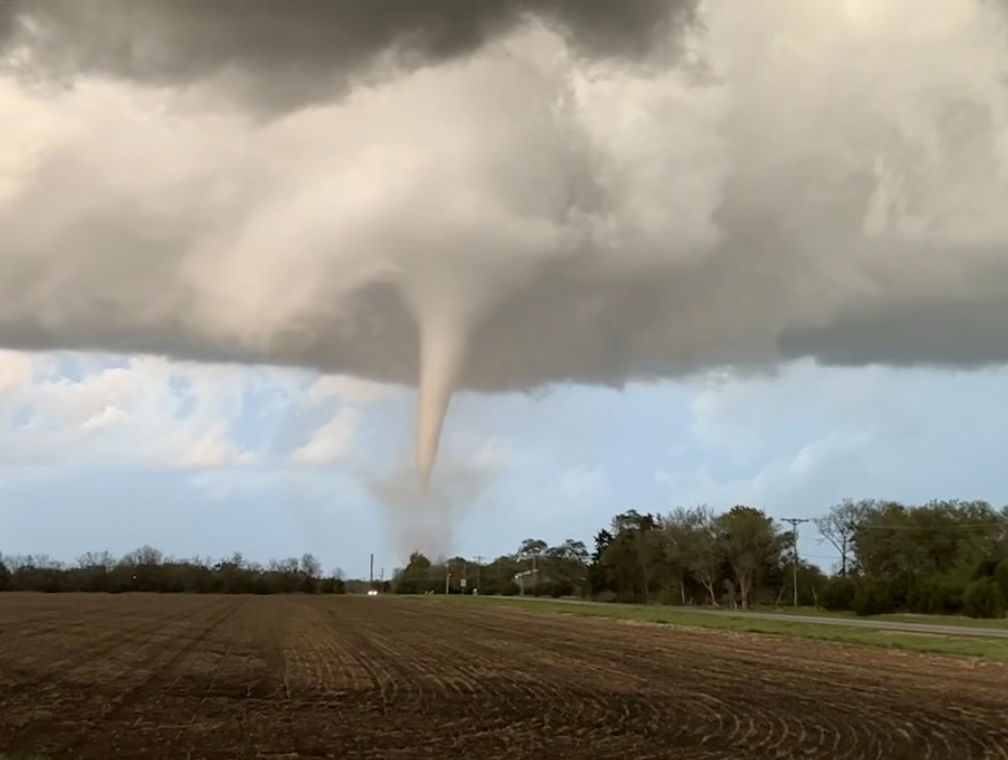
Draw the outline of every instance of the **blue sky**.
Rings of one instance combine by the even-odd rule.
[[[175,556],[221,556],[237,550],[256,561],[313,551],[328,569],[339,567],[350,575],[366,575],[370,551],[388,574],[414,544],[429,551],[488,557],[511,551],[528,535],[556,543],[568,537],[586,540],[623,509],[663,512],[675,506],[707,503],[720,510],[740,502],[764,507],[774,517],[813,517],[844,497],[876,497],[918,502],[933,498],[981,498],[998,505],[1008,502],[1008,476],[1002,463],[1008,412],[998,401],[1008,375],[1004,368],[971,371],[824,368],[807,361],[784,365],[775,375],[741,376],[722,370],[681,381],[631,385],[622,390],[584,386],[554,386],[532,394],[459,394],[452,402],[431,497],[420,497],[412,461],[415,390],[298,370],[184,363],[155,358],[88,354],[3,352],[0,356],[2,484],[0,490],[1,552],[44,553],[68,562],[87,550],[108,549],[118,554],[148,542]],[[836,557],[805,525],[801,550],[827,568]]]

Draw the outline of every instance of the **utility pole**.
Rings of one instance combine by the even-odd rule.
[[[481,577],[481,568],[484,557],[480,555],[476,555],[475,559],[477,566],[476,590],[480,589]]]
[[[452,575],[450,571],[446,573],[445,588],[445,593],[446,595],[450,594],[450,580]]]
[[[372,552],[370,555],[370,561],[369,580],[370,588],[374,588],[373,572],[374,566],[374,555]]]
[[[793,545],[793,606],[797,608],[798,602],[797,569],[799,560],[798,549],[798,524],[811,521],[806,518],[783,518],[783,522],[790,523],[792,527]]]

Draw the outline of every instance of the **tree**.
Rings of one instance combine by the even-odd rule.
[[[319,592],[323,594],[345,594],[345,584],[342,578],[335,572],[332,575],[321,580],[319,584]]]
[[[748,610],[757,571],[770,560],[775,549],[779,549],[780,544],[772,519],[766,516],[761,510],[746,506],[737,506],[718,518],[718,524],[721,530],[721,542],[736,581],[742,609]]]
[[[160,586],[160,566],[163,560],[163,555],[160,551],[149,545],[145,545],[123,556],[117,565],[121,575],[129,575],[129,582],[125,584],[127,589],[138,591],[158,591]]]
[[[678,514],[676,518],[681,524],[678,534],[683,545],[684,565],[693,578],[707,591],[712,605],[717,606],[717,595],[715,589],[724,559],[724,555],[720,532],[720,525],[712,509],[705,505],[702,505]]]
[[[712,510],[704,505],[692,511],[690,518],[690,526],[691,554],[688,565],[691,573],[709,593],[712,604],[717,605],[715,587],[724,559],[722,548],[720,527]]]
[[[102,551],[100,552],[86,552],[77,558],[77,564],[82,569],[88,569],[103,568],[110,571],[116,564],[115,559],[109,551]]]
[[[432,565],[429,559],[421,553],[415,551],[410,557],[407,566],[395,575],[392,586],[394,593],[403,594],[413,594],[422,593],[428,590],[430,585],[429,572]]]
[[[520,590],[514,579],[521,568],[519,562],[514,555],[506,554],[497,558],[482,569],[479,589],[481,594],[499,594],[508,596],[518,594]]]
[[[689,537],[690,539],[688,510],[678,508],[666,516],[662,523],[662,530],[664,534],[663,548],[668,569],[678,585],[680,604],[686,605],[686,578],[689,574],[688,565],[690,554]]]
[[[527,538],[521,544],[515,555],[518,560],[531,562],[531,578],[530,578],[534,595],[538,594],[539,586],[539,579],[538,577],[540,568],[539,559],[545,555],[549,545],[544,541],[540,539]]]
[[[613,536],[608,530],[602,529],[596,535],[594,539],[594,550],[591,556],[588,572],[588,579],[590,591],[595,594],[611,590],[608,569],[603,563],[603,556],[613,540]]]
[[[7,566],[4,562],[2,558],[0,558],[0,591],[4,591],[8,589],[9,586],[11,573]]]
[[[318,581],[322,573],[320,562],[311,553],[306,553],[301,556],[300,568],[303,578],[300,589],[306,593],[317,593]]]
[[[849,568],[849,562],[853,549],[853,540],[861,521],[867,512],[871,503],[857,502],[846,498],[841,504],[834,505],[826,515],[813,521],[822,536],[834,546],[841,556],[841,576],[847,576]]]
[[[123,565],[136,567],[145,566],[156,566],[162,563],[163,558],[163,554],[157,549],[149,545],[145,545],[123,556],[119,564]]]
[[[554,596],[567,596],[577,591],[583,594],[588,562],[588,552],[583,542],[568,538],[564,543],[558,546],[548,548],[544,555],[541,569],[546,573],[550,587],[550,592]]]
[[[546,542],[540,539],[526,538],[521,544],[515,555],[520,559],[525,560],[529,560],[540,557],[546,552],[548,545]]]
[[[598,563],[609,585],[620,597],[641,599],[647,604],[650,600],[650,589],[656,568],[663,559],[662,537],[653,514],[640,514],[634,509],[614,516],[612,524],[612,539],[607,545]]]

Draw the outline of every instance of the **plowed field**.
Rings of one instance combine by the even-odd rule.
[[[506,605],[424,598],[0,595],[0,751],[33,753],[53,758],[309,758],[701,758],[1008,759],[1008,668],[1001,665],[794,639],[625,623],[531,611]]]

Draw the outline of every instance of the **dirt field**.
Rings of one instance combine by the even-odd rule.
[[[1008,668],[1000,665],[790,639],[625,623],[526,611],[507,606],[412,598],[0,595],[0,749],[63,758],[445,758],[914,758],[1008,758]]]

